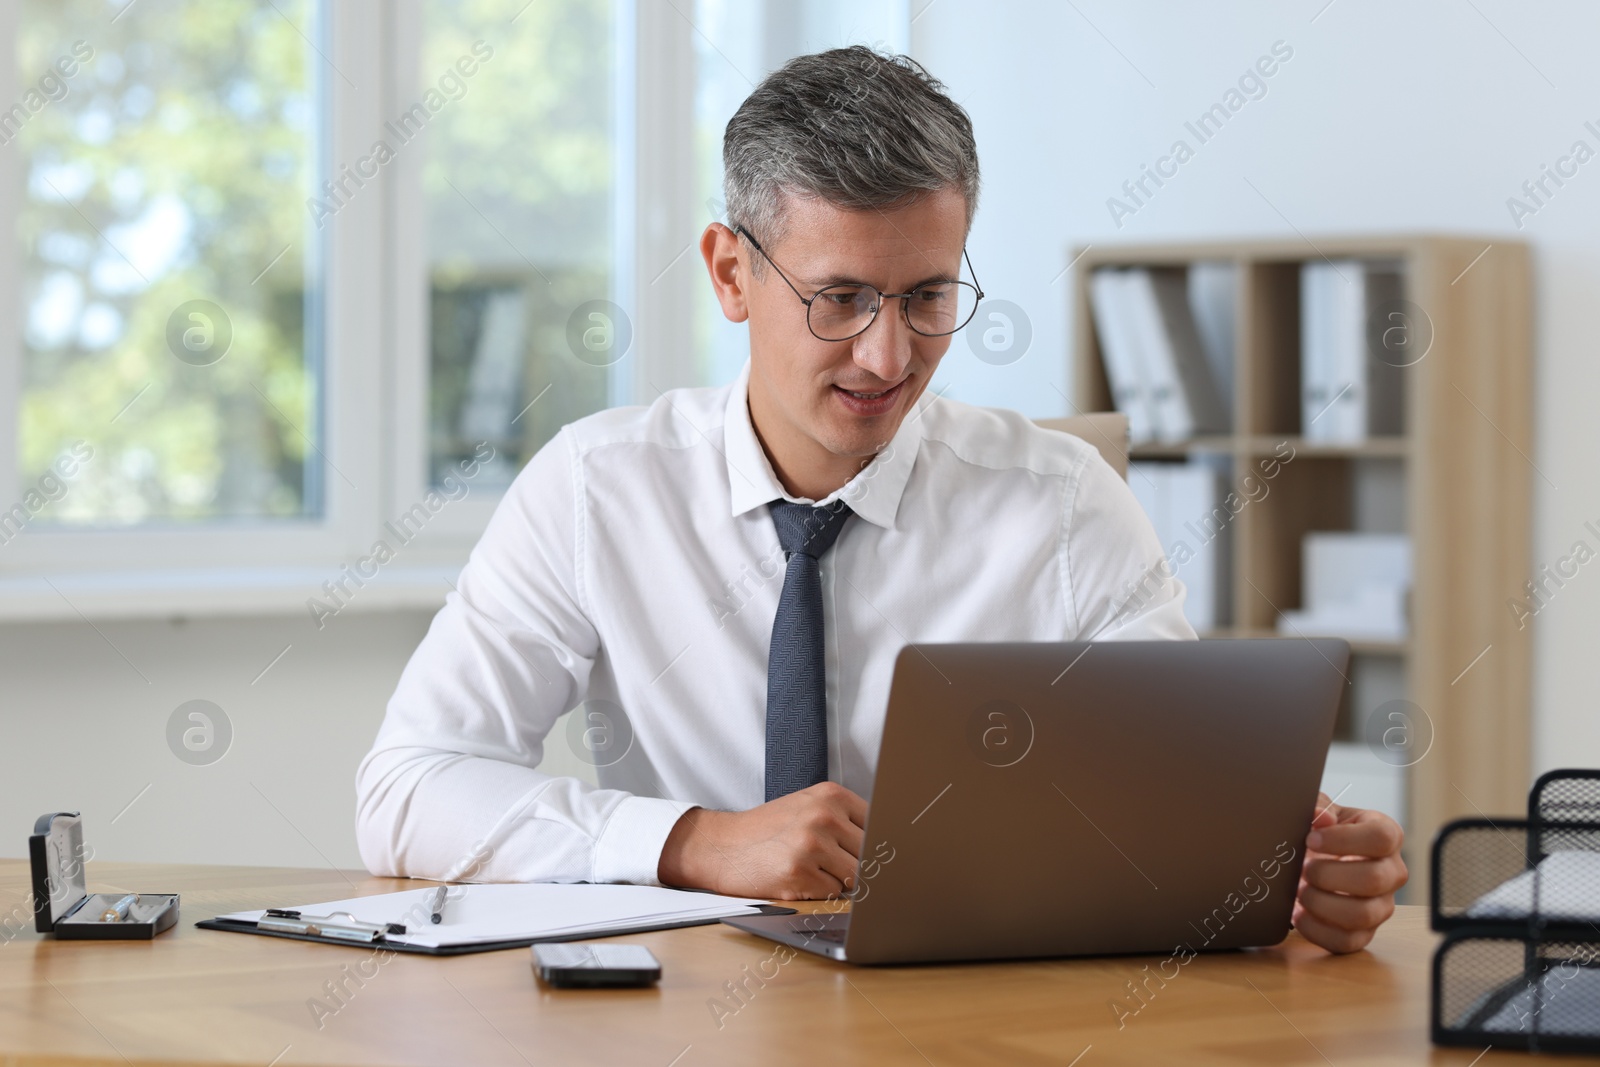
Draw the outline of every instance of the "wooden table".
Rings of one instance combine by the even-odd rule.
[[[1148,957],[903,968],[854,968],[801,953],[782,963],[775,946],[721,925],[637,935],[664,964],[661,986],[651,990],[555,991],[537,982],[527,948],[444,959],[395,954],[381,963],[373,951],[194,929],[194,921],[230,911],[418,887],[419,883],[325,870],[90,864],[90,891],[177,891],[183,895],[179,926],[151,942],[56,942],[33,932],[26,863],[0,860],[0,1064],[455,1064],[510,1065],[594,1063],[686,1067],[704,1064],[1078,1064],[1082,1067],[1161,1064],[1526,1064],[1523,1054],[1433,1049],[1427,1040],[1427,972],[1433,941],[1423,908],[1402,908],[1365,954],[1333,958],[1294,935],[1276,949],[1195,957],[1120,1025],[1111,1004],[1135,1005],[1124,983],[1141,981],[1161,960]]]

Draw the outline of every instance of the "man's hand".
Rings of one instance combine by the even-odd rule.
[[[1292,923],[1307,939],[1334,953],[1357,952],[1369,943],[1377,929],[1394,912],[1394,893],[1408,881],[1408,870],[1399,853],[1404,833],[1394,820],[1380,812],[1335,806],[1325,794],[1319,794],[1317,812],[1306,841],[1306,853]]]
[[[728,895],[786,900],[821,899],[851,892],[863,839],[867,803],[842,785],[826,781],[740,813],[694,808],[683,814],[669,835],[658,863],[658,878],[666,885],[706,889]]]

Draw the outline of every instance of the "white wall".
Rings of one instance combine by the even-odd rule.
[[[1600,6],[1573,0],[1526,5],[1504,0],[1394,3],[1383,0],[1248,0],[1203,4],[1079,0],[1073,5],[1015,0],[915,0],[912,51],[972,114],[986,183],[969,250],[986,292],[1020,304],[1032,322],[1033,346],[1017,363],[999,368],[979,361],[958,341],[940,374],[953,396],[1041,415],[1064,414],[1069,318],[1066,248],[1100,242],[1441,230],[1522,239],[1533,248],[1536,292],[1536,462],[1534,515],[1535,567],[1567,553],[1579,537],[1600,548],[1582,523],[1600,517],[1600,422],[1592,414],[1600,389],[1593,316],[1600,273],[1600,158],[1591,160],[1518,229],[1506,201],[1581,140],[1600,153],[1600,138],[1583,124],[1600,125],[1600,75],[1590,53],[1600,34]],[[1593,636],[1600,632],[1600,568],[1584,570],[1551,601],[1535,622],[1535,768],[1600,764],[1600,714],[1595,713]],[[1251,101],[1203,146],[1184,129],[1280,39],[1294,52]],[[1196,154],[1118,229],[1105,203],[1182,136]]]
[[[95,857],[110,860],[360,868],[354,833],[354,775],[357,764],[370,746],[402,667],[426,630],[431,611],[341,614],[319,632],[310,629],[303,611],[270,618],[131,621],[0,625],[0,714],[5,724],[4,755],[0,765],[0,857],[23,857],[34,819],[48,810],[80,810]],[[175,708],[199,698],[219,706],[232,725],[232,740],[222,758],[202,767],[182,762],[168,746],[167,723]],[[565,748],[566,731],[552,733],[545,765],[557,773],[593,773]],[[277,653],[292,643],[292,649],[262,675]]]
[[[369,746],[403,662],[426,628],[425,615],[337,617],[315,640],[306,640],[307,622],[300,614],[269,619],[98,622],[98,631],[77,623],[0,626],[0,674],[5,680],[6,758],[0,785],[0,807],[7,815],[0,856],[26,856],[26,837],[36,816],[50,810],[82,810],[86,837],[98,859],[360,867],[353,834],[355,764]],[[192,699],[208,699],[224,711],[234,732],[227,754],[211,765],[192,767],[168,750],[166,723],[176,707]],[[253,685],[252,681],[291,640],[296,646]]]

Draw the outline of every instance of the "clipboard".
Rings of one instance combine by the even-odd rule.
[[[730,914],[795,915],[797,910],[756,900],[707,894],[704,908],[693,903],[699,892],[650,887],[552,883],[459,885],[462,894],[446,912],[447,924],[428,925],[429,909],[418,906],[419,897],[436,889],[406,890],[284,909],[247,910],[196,922],[197,928],[421,955],[451,956],[524,947],[532,944],[604,938],[717,923]]]
[[[607,930],[600,933],[584,932],[487,942],[478,942],[441,946],[425,946],[391,940],[384,935],[370,942],[357,942],[331,937],[258,929],[255,922],[214,918],[195,922],[197,928],[242,933],[361,949],[372,949],[435,956],[453,956],[526,947],[533,944],[593,940],[666,930],[720,924],[721,918],[706,918],[660,923],[648,923],[633,927]],[[768,904],[757,906],[763,915],[797,915],[797,909]]]

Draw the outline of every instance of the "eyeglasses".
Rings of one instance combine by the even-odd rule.
[[[958,280],[927,281],[904,294],[885,293],[865,283],[848,283],[832,285],[819,290],[809,298],[801,294],[748,230],[739,225],[734,232],[745,237],[772,267],[807,308],[807,325],[814,336],[823,341],[844,341],[859,335],[872,326],[885,299],[901,299],[907,326],[922,336],[934,337],[952,334],[968,323],[985,295],[977,285]],[[976,283],[969,256],[963,248],[963,258]]]

